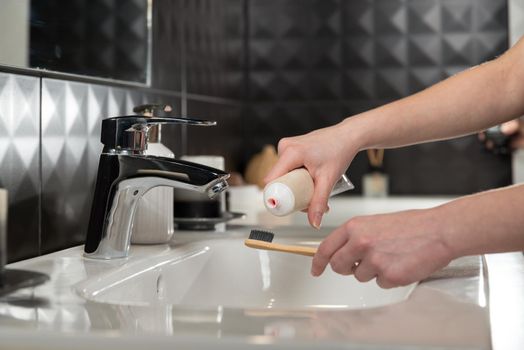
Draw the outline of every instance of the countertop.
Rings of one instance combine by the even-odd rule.
[[[458,259],[417,286],[409,298],[404,302],[367,310],[336,311],[324,310],[299,314],[269,313],[247,314],[234,309],[222,310],[218,319],[216,312],[187,310],[175,307],[144,307],[104,304],[87,301],[74,292],[73,286],[87,278],[95,278],[109,269],[175,249],[179,240],[245,236],[251,227],[248,216],[247,225],[232,224],[225,232],[177,232],[170,245],[133,246],[129,258],[115,261],[96,261],[83,258],[81,246],[9,265],[8,268],[25,269],[49,274],[51,280],[42,286],[20,290],[0,300],[0,348],[48,349],[92,349],[93,347],[131,349],[148,347],[157,349],[188,348],[207,348],[242,349],[264,345],[268,348],[283,348],[406,349],[410,348],[445,349],[524,349],[524,339],[521,331],[524,327],[524,260],[521,253],[500,254],[484,257],[475,256]],[[348,198],[332,202],[331,219],[325,221],[324,233],[330,233],[330,227],[352,215],[412,208],[437,205],[450,199],[394,199],[375,202]],[[290,223],[295,227],[305,223],[304,215]]]

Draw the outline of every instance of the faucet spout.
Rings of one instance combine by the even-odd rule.
[[[143,195],[153,188],[159,186],[165,186],[205,193],[211,198],[223,191],[228,187],[227,181],[229,174],[217,169],[194,163],[169,158],[139,155],[134,155],[103,153],[100,160],[97,180],[85,246],[85,255],[90,258],[107,259],[126,257],[128,254],[134,216],[138,202]]]

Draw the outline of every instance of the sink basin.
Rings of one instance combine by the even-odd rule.
[[[176,247],[165,254],[129,263],[94,279],[83,281],[75,287],[76,292],[88,300],[110,304],[147,306],[168,304],[187,307],[212,308],[219,306],[230,308],[259,309],[356,309],[371,308],[399,302],[407,299],[415,285],[386,290],[382,289],[373,281],[366,283],[360,283],[352,276],[343,276],[333,273],[329,267],[321,277],[315,278],[310,275],[311,258],[297,255],[251,249],[244,246],[242,237],[222,239],[208,239],[195,242],[178,243]],[[320,240],[294,238],[278,242],[291,244],[318,245]]]

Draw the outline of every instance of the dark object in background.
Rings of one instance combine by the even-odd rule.
[[[221,206],[221,202],[217,200],[213,200],[201,200],[197,201],[195,200],[187,201],[181,200],[183,201],[175,200],[174,203],[174,212],[176,217],[185,218],[213,218],[220,217],[222,211]]]
[[[511,136],[503,133],[501,129],[501,125],[497,125],[486,130],[484,133],[485,136],[484,143],[487,149],[495,154],[507,154],[511,153],[510,142]]]
[[[41,273],[29,271],[9,269],[5,269],[6,257],[7,215],[8,209],[8,194],[6,189],[0,189],[0,297],[21,288],[32,287],[41,284],[50,278],[46,275]]]
[[[4,269],[0,275],[0,296],[3,296],[22,288],[27,288],[36,286],[41,284],[49,280],[48,276],[42,273],[30,271],[23,270],[9,269]]]

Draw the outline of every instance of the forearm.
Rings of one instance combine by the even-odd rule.
[[[481,193],[474,195],[463,197],[434,209],[436,221],[435,225],[441,232],[446,243],[450,248],[454,257],[469,255],[510,251],[524,251],[524,184],[504,188]]]
[[[360,149],[377,148],[393,148],[418,143],[456,137],[476,132],[524,114],[524,45],[524,41],[497,59],[459,74],[414,95],[347,119],[340,124],[360,143]]]

